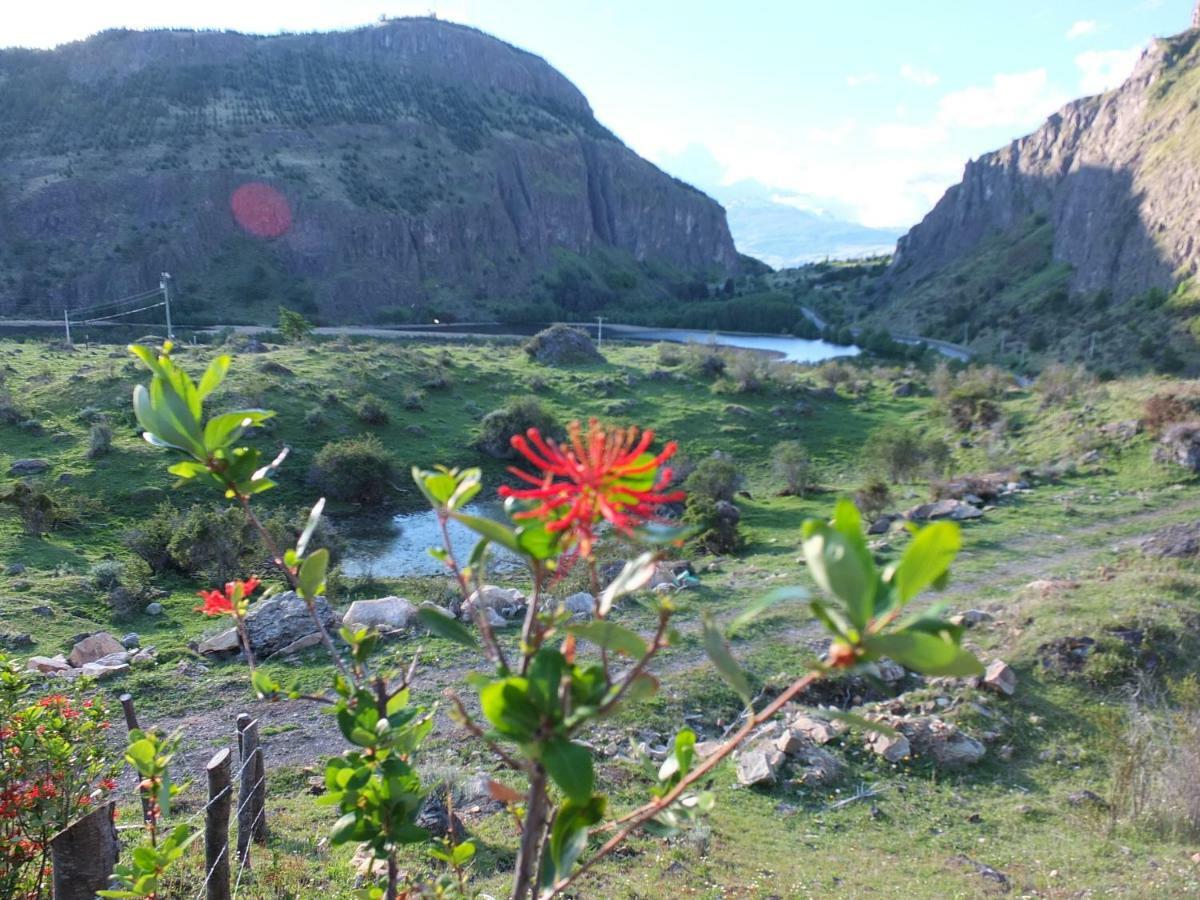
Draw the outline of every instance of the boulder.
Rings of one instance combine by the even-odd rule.
[[[71,666],[78,668],[101,659],[112,654],[124,652],[125,648],[117,639],[107,632],[98,632],[76,643],[68,656],[68,661]]]
[[[843,766],[839,758],[823,748],[808,745],[793,755],[794,762],[803,768],[795,780],[808,787],[821,787],[836,781],[842,772]]]
[[[979,518],[983,515],[982,511],[968,503],[955,499],[947,499],[920,505],[908,511],[907,516],[910,520],[923,521],[930,521],[944,519],[959,521]]]
[[[597,363],[605,361],[588,334],[582,330],[561,324],[555,324],[537,334],[527,342],[524,349],[531,359],[541,364],[556,366]]]
[[[1194,558],[1200,555],[1200,522],[1192,522],[1165,527],[1140,541],[1140,549],[1146,555],[1154,557],[1181,558]]]
[[[38,458],[31,458],[29,459],[17,459],[10,464],[9,474],[18,477],[40,474],[46,471],[51,467],[47,460]]]
[[[801,715],[794,717],[789,723],[789,728],[803,735],[816,744],[825,744],[842,734],[846,729],[845,723],[837,720],[826,720],[815,716]]]
[[[909,757],[912,751],[910,743],[904,735],[900,734],[891,735],[880,732],[869,732],[866,736],[867,747],[874,753],[889,762],[897,763]]]
[[[410,601],[404,598],[392,596],[382,598],[356,601],[352,603],[343,618],[343,625],[354,628],[371,627],[389,630],[405,629],[412,623],[417,612],[417,607]]]
[[[25,574],[26,568],[24,564],[20,563],[11,563],[6,566],[3,573],[7,576],[17,576]]]
[[[566,597],[563,601],[563,605],[573,616],[592,617],[595,607],[595,598],[590,592],[580,592]]]
[[[984,745],[977,740],[955,730],[936,732],[932,744],[931,753],[936,763],[943,768],[952,769],[964,768],[980,761],[986,753]]]
[[[49,674],[53,674],[70,669],[70,665],[61,653],[53,657],[37,656],[30,657],[27,661],[26,668],[31,671],[35,671]]]
[[[274,658],[296,653],[301,651],[321,644],[323,640],[319,632],[313,631],[313,632],[300,638],[277,651],[268,658]]]
[[[989,664],[981,681],[982,686],[998,694],[1011,697],[1015,692],[1017,681],[1017,677],[1014,671],[1002,660],[996,659]]]
[[[121,644],[127,649],[137,649],[140,645],[140,636],[136,633],[131,632],[122,637]]]
[[[27,647],[31,647],[36,643],[30,633],[16,632],[5,632],[0,635],[0,645],[4,646],[11,649],[18,649]]]
[[[196,648],[200,654],[230,653],[235,652],[241,648],[236,628],[228,628],[199,642]]]
[[[246,627],[252,650],[257,655],[264,658],[285,648],[308,635],[318,632],[305,600],[289,590],[251,605],[246,621]],[[326,631],[332,634],[336,632],[338,621],[336,614],[332,611],[324,597],[318,597],[316,603],[316,612]]]
[[[772,747],[768,747],[752,749],[740,755],[737,762],[737,778],[739,783],[745,786],[775,783],[784,760],[784,754]]]
[[[116,675],[125,673],[129,671],[130,667],[128,663],[121,663],[108,665],[97,662],[85,663],[78,671],[78,674],[84,677],[89,677],[99,679],[105,679]]]
[[[888,533],[893,523],[903,517],[892,514],[883,514],[871,522],[867,530],[867,534],[872,535],[880,535]]]
[[[968,627],[974,627],[981,624],[992,621],[994,617],[989,613],[976,609],[971,609],[962,613],[951,616],[949,620],[952,624]]]
[[[876,663],[876,667],[880,680],[887,684],[893,684],[903,680],[907,676],[907,671],[904,667],[890,659],[885,658]]]
[[[462,606],[459,617],[465,621],[472,621],[473,611],[477,605],[495,611],[505,617],[513,617],[523,612],[527,602],[525,595],[519,590],[512,588],[504,588],[493,585],[484,585],[483,587],[471,593]]]
[[[1157,461],[1176,464],[1194,473],[1200,472],[1200,422],[1184,422],[1172,425],[1164,432],[1155,451],[1154,457]]]
[[[489,625],[493,628],[503,628],[515,623],[516,619],[506,619],[492,608],[488,607],[483,611],[486,617]]]
[[[163,614],[164,609],[161,603],[157,602],[150,602],[145,609],[145,614],[151,616],[159,616]]]

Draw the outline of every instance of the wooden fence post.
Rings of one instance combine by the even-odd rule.
[[[230,900],[229,820],[232,803],[232,789],[230,755],[230,749],[226,748],[219,751],[211,758],[206,767],[208,786],[208,802],[206,807],[205,826],[206,894],[207,900]]]
[[[120,695],[119,700],[123,710],[127,731],[131,732],[135,730],[140,730],[132,696],[128,692]],[[141,796],[141,802],[143,813],[143,819],[146,823],[150,821],[150,814],[149,801],[145,796]]]
[[[257,722],[247,714],[239,714],[237,721],[239,740],[239,778],[240,784],[237,845],[240,860],[247,861],[251,840],[261,845],[267,842],[267,829],[265,815],[265,765],[259,739]]]
[[[53,869],[53,900],[94,900],[97,891],[111,887],[109,880],[119,856],[119,842],[114,823],[115,804],[110,801],[96,809],[57,835],[51,842],[51,853]]]

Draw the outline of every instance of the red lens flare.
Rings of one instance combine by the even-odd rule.
[[[288,201],[279,190],[260,182],[252,182],[241,185],[233,192],[230,202],[232,214],[241,228],[254,236],[270,239],[280,237],[290,229],[292,222],[292,213]]]

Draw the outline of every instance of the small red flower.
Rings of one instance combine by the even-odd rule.
[[[500,487],[500,495],[538,503],[536,507],[514,514],[515,519],[543,519],[549,532],[567,532],[567,548],[576,547],[581,556],[590,558],[595,538],[595,526],[605,519],[615,528],[629,535],[635,527],[653,519],[656,506],[683,500],[683,491],[664,493],[671,480],[671,468],[661,465],[677,451],[677,445],[671,441],[657,456],[647,451],[655,438],[652,430],[641,432],[634,426],[609,430],[592,418],[585,434],[577,421],[569,425],[569,442],[564,445],[543,438],[536,427],[511,439],[511,445],[539,471],[535,475],[510,466],[510,472],[534,487],[524,488]]]
[[[207,615],[214,616],[233,612],[235,599],[247,597],[261,584],[257,578],[252,577],[244,580],[234,581],[226,583],[223,591],[215,590],[199,591],[198,595],[203,599],[204,603],[194,609]]]

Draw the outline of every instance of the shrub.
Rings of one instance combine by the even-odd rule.
[[[1083,365],[1077,365],[1073,367],[1055,363],[1046,367],[1039,375],[1033,386],[1035,391],[1040,395],[1043,407],[1065,404],[1076,399],[1085,390],[1094,386],[1095,380]]]
[[[314,406],[306,411],[303,418],[304,425],[308,428],[315,428],[324,425],[326,420],[324,409],[319,406]]]
[[[523,434],[530,428],[537,428],[544,437],[561,437],[563,430],[557,419],[534,398],[523,398],[512,401],[505,406],[487,413],[481,421],[476,446],[488,455],[502,459],[515,458],[509,441],[513,435]]]
[[[120,561],[114,560],[106,560],[95,564],[89,569],[89,579],[96,590],[107,593],[120,585],[124,567]]]
[[[798,441],[788,441],[777,444],[772,453],[772,464],[774,475],[783,485],[780,491],[780,496],[794,496],[803,497],[812,488],[812,460],[806,448]]]
[[[854,503],[865,518],[872,521],[879,516],[887,506],[890,500],[890,489],[887,483],[881,479],[876,478],[867,482],[854,496]]]
[[[420,411],[424,409],[425,393],[420,390],[410,390],[405,393],[402,402],[404,409],[412,411]]]
[[[699,463],[687,478],[683,486],[689,497],[702,497],[715,502],[719,501],[732,502],[735,494],[742,486],[743,478],[730,458],[724,455],[713,455]]]
[[[77,517],[68,503],[63,502],[64,498],[48,491],[39,486],[22,481],[16,481],[0,489],[0,503],[12,507],[17,514],[26,533],[33,536],[39,536],[76,521]]]
[[[359,420],[370,426],[381,426],[387,424],[389,420],[389,414],[382,401],[373,395],[367,394],[361,398],[354,408],[355,413]]]
[[[725,372],[727,365],[726,357],[712,344],[689,343],[686,347],[686,371],[694,377],[699,377],[709,379],[715,379]]]
[[[278,328],[280,335],[287,343],[299,343],[305,341],[311,336],[314,326],[302,314],[280,306]]]
[[[91,426],[89,437],[89,444],[87,455],[88,459],[95,459],[105,455],[111,450],[112,430],[106,422],[97,422]]]
[[[827,362],[816,368],[817,376],[831,389],[835,390],[840,386],[848,383],[854,380],[854,370],[845,364],[837,362]]]
[[[1191,419],[1197,411],[1197,404],[1195,398],[1183,397],[1170,393],[1154,394],[1144,402],[1142,417],[1142,423],[1147,432],[1154,436],[1158,435],[1169,425]]]
[[[742,538],[739,528],[740,514],[736,507],[729,501],[715,499],[700,493],[688,494],[683,520],[686,523],[697,527],[697,533],[693,541],[702,549],[710,553],[730,553],[738,551],[742,545]]]
[[[154,512],[141,518],[138,526],[125,532],[122,539],[124,545],[146,563],[154,574],[161,574],[176,568],[170,550],[171,541],[179,515],[170,502],[164,501]]]
[[[395,463],[391,455],[376,437],[368,435],[338,440],[324,445],[318,453],[309,472],[309,482],[331,499],[362,504],[379,504],[388,498],[394,476]]]
[[[670,367],[679,366],[685,361],[685,356],[682,348],[677,344],[666,342],[659,342],[655,347],[659,364]]]
[[[730,363],[726,366],[725,374],[734,393],[755,393],[763,390],[770,378],[771,360],[762,354],[747,351],[732,354]]]
[[[168,546],[168,551],[175,566],[185,573],[201,576],[210,584],[222,584],[243,574],[242,559],[250,544],[247,524],[242,510],[234,506],[222,507],[197,504],[188,509],[177,521]]]
[[[869,468],[886,476],[893,484],[912,479],[922,467],[925,461],[925,444],[916,432],[898,425],[881,427],[870,434],[863,448],[863,454]]]

